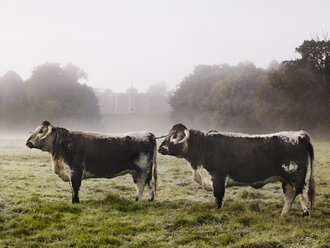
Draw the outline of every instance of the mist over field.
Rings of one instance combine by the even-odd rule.
[[[329,37],[326,25],[330,22],[328,13],[329,1],[320,0],[318,4],[307,1],[268,1],[266,5],[257,0],[247,2],[243,1],[168,1],[162,3],[145,0],[134,3],[111,1],[99,1],[97,5],[90,1],[79,2],[59,0],[56,4],[49,1],[34,0],[27,2],[5,0],[0,3],[0,26],[2,33],[0,47],[0,137],[20,136],[33,129],[46,119],[56,126],[63,126],[67,128],[106,133],[145,130],[162,133],[167,131],[174,123],[181,122],[189,128],[255,133],[305,129],[318,137],[322,137],[329,132],[329,66]]]
[[[330,0],[269,0],[234,0],[126,1],[104,0],[92,1],[0,0],[0,247],[171,247],[292,248],[329,247],[330,219],[330,30]],[[308,203],[302,207],[298,200],[306,191],[296,197],[289,214],[279,217],[284,204],[283,197],[291,182],[278,174],[300,178],[306,172],[300,160],[277,163],[280,173],[260,179],[249,178],[238,183],[259,187],[263,182],[282,179],[259,188],[233,186],[226,190],[224,206],[220,209],[215,208],[219,201],[216,195],[217,178],[214,171],[227,171],[221,167],[226,159],[232,168],[243,152],[236,136],[230,150],[218,150],[226,158],[213,167],[207,167],[208,160],[198,161],[195,168],[180,157],[167,156],[161,149],[157,152],[154,148],[155,142],[139,137],[126,137],[122,139],[105,139],[96,135],[71,134],[60,128],[110,135],[125,134],[142,131],[152,132],[157,137],[164,135],[177,123],[183,123],[188,129],[255,134],[264,134],[284,131],[305,130],[310,134],[288,132],[287,138],[278,134],[279,143],[272,146],[273,136],[268,141],[270,157],[258,158],[260,175],[266,170],[263,163],[270,158],[282,156],[275,149],[283,144],[303,150],[300,140],[306,139],[310,161],[306,176],[315,175],[315,201],[309,217],[301,217],[310,211]],[[142,180],[149,179],[158,170],[157,196],[149,203],[146,188],[143,198],[136,198],[139,186],[152,186],[137,180],[137,173],[149,169],[148,176],[141,176]],[[174,147],[184,146],[183,152],[188,153],[188,141],[192,143],[196,141],[184,127],[180,124],[178,130],[170,135]],[[216,154],[202,138],[197,142],[201,149],[193,154],[196,158],[206,150]],[[152,159],[138,149],[142,142],[158,155]],[[108,170],[113,157],[115,172],[104,178],[103,169]],[[245,160],[240,158],[240,168],[252,173]],[[256,149],[263,150],[264,142],[247,155],[255,158]],[[77,198],[80,191],[80,204],[73,204],[72,192]],[[211,186],[214,192],[207,191],[198,184]],[[314,174],[310,170],[315,150]],[[31,140],[26,139],[43,123]],[[96,173],[87,171],[86,160]],[[123,163],[133,167],[121,171]],[[228,186],[229,172],[222,185]],[[145,168],[147,160],[153,161],[151,167]],[[164,140],[156,139],[157,148]],[[314,187],[308,187],[312,198]],[[314,184],[311,176],[307,186]],[[296,139],[288,136],[297,134]],[[71,158],[65,160],[65,153]]]
[[[306,130],[317,138],[329,139],[330,127],[330,41],[325,37],[304,41],[295,49],[300,58],[281,62],[272,61],[267,69],[258,68],[251,62],[242,62],[234,66],[226,64],[210,65],[199,65],[179,83],[175,89],[169,89],[165,81],[150,85],[146,92],[142,92],[132,86],[124,92],[116,92],[110,89],[96,89],[89,86],[87,72],[70,63],[64,66],[54,63],[46,63],[35,67],[30,78],[24,80],[15,71],[9,71],[0,78],[0,133],[2,137],[24,137],[24,133],[31,131],[44,120],[49,120],[54,126],[61,126],[73,130],[82,130],[91,132],[112,133],[139,131],[145,130],[160,135],[168,131],[173,124],[182,123],[191,128],[207,131],[213,129],[223,131],[253,133],[266,133],[287,130]]]

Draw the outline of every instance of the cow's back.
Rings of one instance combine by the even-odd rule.
[[[214,134],[208,136],[209,149],[207,151],[208,155],[206,157],[212,158],[211,165],[215,166],[214,170],[231,175],[232,178],[239,181],[253,181],[264,180],[270,177],[277,176],[282,177],[286,176],[285,172],[282,167],[282,165],[286,165],[293,161],[306,161],[306,155],[307,155],[305,142],[299,139],[293,140],[286,139],[278,135],[264,135],[259,136],[245,135],[230,135]]]
[[[152,157],[155,147],[154,135],[150,133],[144,133],[144,135],[136,136],[137,137],[128,135],[121,137],[116,137],[78,132],[72,131],[68,136],[68,142],[62,150],[62,155],[68,161],[71,166],[81,166],[83,170],[96,177],[113,177],[123,173],[133,171],[137,169],[133,161],[138,160],[142,153]]]

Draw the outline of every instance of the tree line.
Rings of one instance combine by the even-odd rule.
[[[47,63],[36,67],[32,72],[30,78],[25,81],[14,71],[10,71],[0,78],[0,127],[5,128],[18,128],[23,127],[32,123],[39,122],[46,119],[58,123],[77,123],[82,121],[92,123],[97,122],[100,116],[98,101],[92,88],[78,81],[87,79],[87,74],[82,70],[71,64],[62,67],[57,64],[51,63]]]
[[[275,61],[271,62],[268,69],[257,68],[253,63],[249,62],[240,63],[234,67],[226,64],[216,65],[198,65],[191,74],[185,77],[174,91],[170,92],[168,97],[166,83],[153,84],[148,90],[147,94],[152,104],[148,104],[150,113],[162,113],[167,116],[167,100],[171,107],[170,116],[173,122],[181,122],[193,128],[256,133],[272,132],[282,130],[293,130],[304,129],[311,132],[329,134],[330,126],[330,40],[313,39],[304,41],[296,50],[300,58],[279,63]],[[24,81],[16,72],[10,71],[0,78],[0,129],[24,127],[46,119],[59,125],[89,124],[94,126],[100,122],[102,114],[100,108],[107,114],[112,106],[113,94],[112,90],[96,91],[82,82],[86,82],[88,78],[86,72],[71,64],[62,67],[53,63],[45,63],[33,69],[31,77]]]
[[[196,128],[211,129],[256,133],[284,130],[295,130],[304,129],[314,133],[329,133],[330,127],[330,40],[313,39],[304,41],[296,50],[300,58],[280,63],[272,62],[268,69],[256,68],[252,62],[241,63],[236,66],[230,66],[226,64],[216,65],[200,65],[195,67],[193,73],[184,78],[170,97],[169,102],[172,108],[171,117],[176,122],[182,122]]]
[[[82,82],[87,82],[88,78],[87,73],[81,69],[71,64],[66,65],[62,67],[58,64],[54,63],[45,63],[34,68],[31,75],[27,80],[23,80],[15,71],[9,71],[0,78],[0,130],[7,130],[24,129],[35,126],[35,124],[45,120],[71,128],[86,128],[96,130],[102,130],[107,129],[103,126],[111,126],[111,120],[112,116],[107,116],[102,124],[102,116],[113,112],[115,98],[119,98],[116,93],[108,89],[101,91],[90,87]],[[153,114],[163,113],[167,114],[169,112],[167,86],[164,82],[152,84],[146,93],[139,93],[136,89],[132,87],[125,93],[119,93],[121,101],[134,101],[135,106],[139,104],[138,100],[147,98],[148,102],[148,113]]]

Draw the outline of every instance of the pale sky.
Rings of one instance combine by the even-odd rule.
[[[109,88],[115,91],[124,91],[132,85],[140,91],[146,91],[152,83],[166,82],[172,90],[199,64],[223,64],[235,65],[241,61],[251,61],[258,67],[267,68],[271,60],[281,61],[297,58],[294,49],[304,41],[318,34],[322,37],[322,31],[330,32],[330,0],[324,0],[207,0],[116,0],[91,0],[87,1],[65,0],[27,0],[0,0],[0,77],[9,70],[14,70],[25,79],[29,78],[33,68],[46,62],[53,62],[64,65],[70,62],[87,72],[89,76],[88,85],[97,88]]]

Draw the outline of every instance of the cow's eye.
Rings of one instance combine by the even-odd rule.
[[[177,133],[174,133],[173,136],[174,139],[178,138],[177,137]]]

